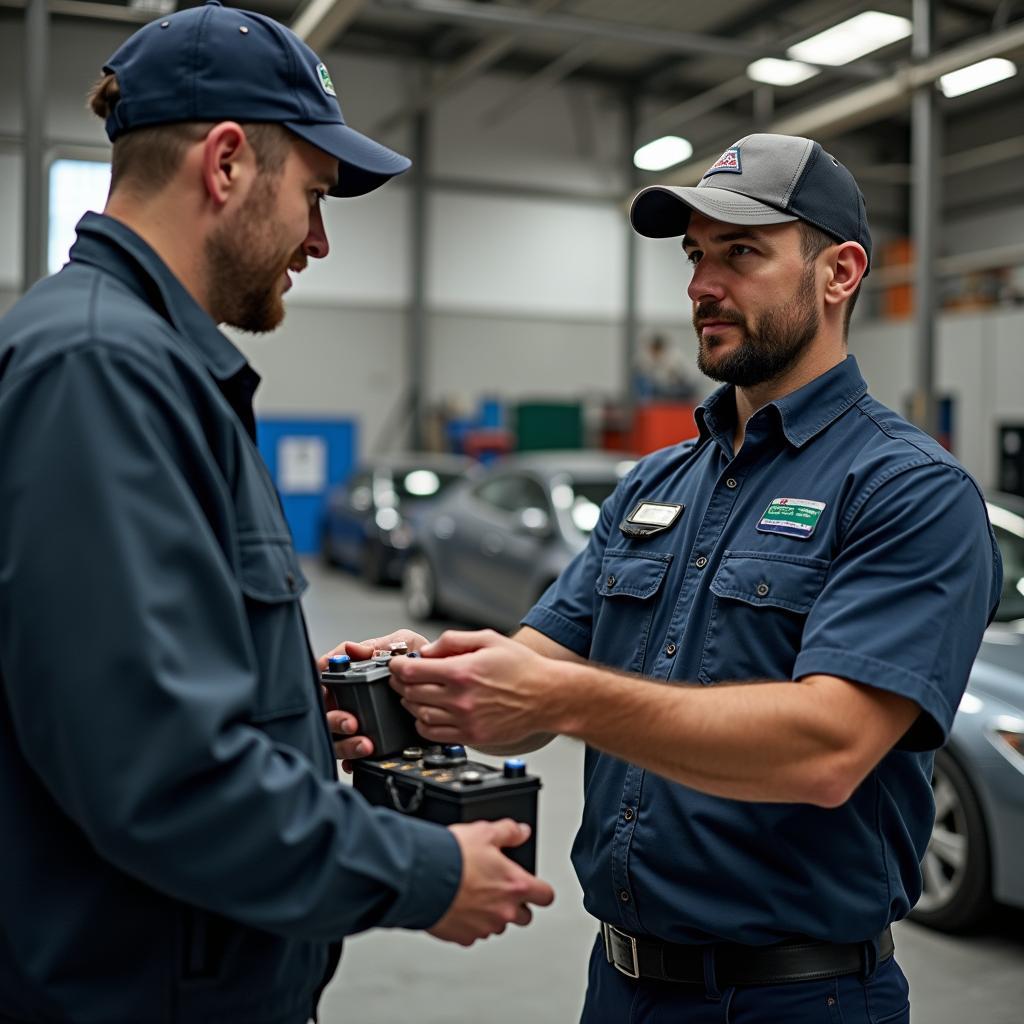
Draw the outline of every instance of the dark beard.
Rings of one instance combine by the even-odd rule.
[[[228,223],[221,226],[207,239],[205,247],[208,306],[215,320],[254,333],[269,332],[283,321],[284,307],[276,284],[287,266],[274,242],[277,233],[274,212],[278,181],[276,176],[264,172],[255,184],[245,204]]]
[[[713,302],[698,306],[693,317],[698,337],[698,369],[711,379],[741,387],[752,387],[779,377],[795,364],[819,332],[820,318],[814,303],[815,296],[813,267],[808,267],[791,302],[774,307],[761,315],[752,328],[747,327],[745,320],[737,314],[729,313]],[[696,324],[705,320],[720,320],[737,324],[743,334],[741,345],[727,356],[713,360]]]

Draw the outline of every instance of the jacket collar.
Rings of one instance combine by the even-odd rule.
[[[774,419],[786,440],[794,447],[800,448],[834,421],[866,393],[867,385],[853,356],[849,357],[802,387],[768,404],[753,416],[763,423]],[[736,416],[735,389],[734,385],[725,385],[717,390],[694,411],[701,442],[711,435],[721,444],[727,437],[727,447],[731,448]],[[775,418],[766,412],[774,409]]]
[[[137,234],[123,223],[105,215],[90,212],[85,214],[76,227],[78,237],[70,252],[70,261],[90,264],[115,277],[155,308],[175,329],[188,348],[197,355],[217,380],[223,382],[247,368],[259,380],[243,355],[219,329],[211,317],[199,305],[153,249]]]

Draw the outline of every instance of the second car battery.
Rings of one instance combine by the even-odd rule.
[[[455,745],[423,747],[417,744],[406,747],[398,755],[361,759],[353,763],[353,785],[370,803],[444,825],[481,820],[513,819],[530,825],[531,835],[525,844],[503,851],[514,861],[533,874],[536,868],[536,841],[538,796],[541,783],[538,777],[526,774],[525,765],[520,759],[508,759],[501,768],[468,760],[464,747]]]

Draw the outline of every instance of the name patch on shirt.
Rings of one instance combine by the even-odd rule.
[[[641,501],[623,521],[620,525],[620,531],[627,537],[639,538],[646,537],[665,531],[675,523],[685,508],[682,504]]]
[[[805,539],[811,536],[827,503],[809,499],[793,498],[775,498],[763,514],[756,528],[759,532],[774,533]]]

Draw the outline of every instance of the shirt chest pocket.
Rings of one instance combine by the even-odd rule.
[[[710,586],[712,599],[699,676],[703,683],[759,679],[789,679],[799,651],[806,619],[823,587],[830,563],[824,559],[767,552],[726,551]]]
[[[673,557],[671,553],[637,551],[619,549],[605,551],[600,574],[595,582],[596,603],[593,635],[595,639],[589,656],[594,661],[622,666],[628,671],[641,672],[643,665],[658,595]]]
[[[314,689],[309,651],[300,600],[308,585],[289,540],[248,534],[240,536],[238,580],[244,597],[257,664],[259,684],[252,720],[256,725],[306,713],[313,708]]]

